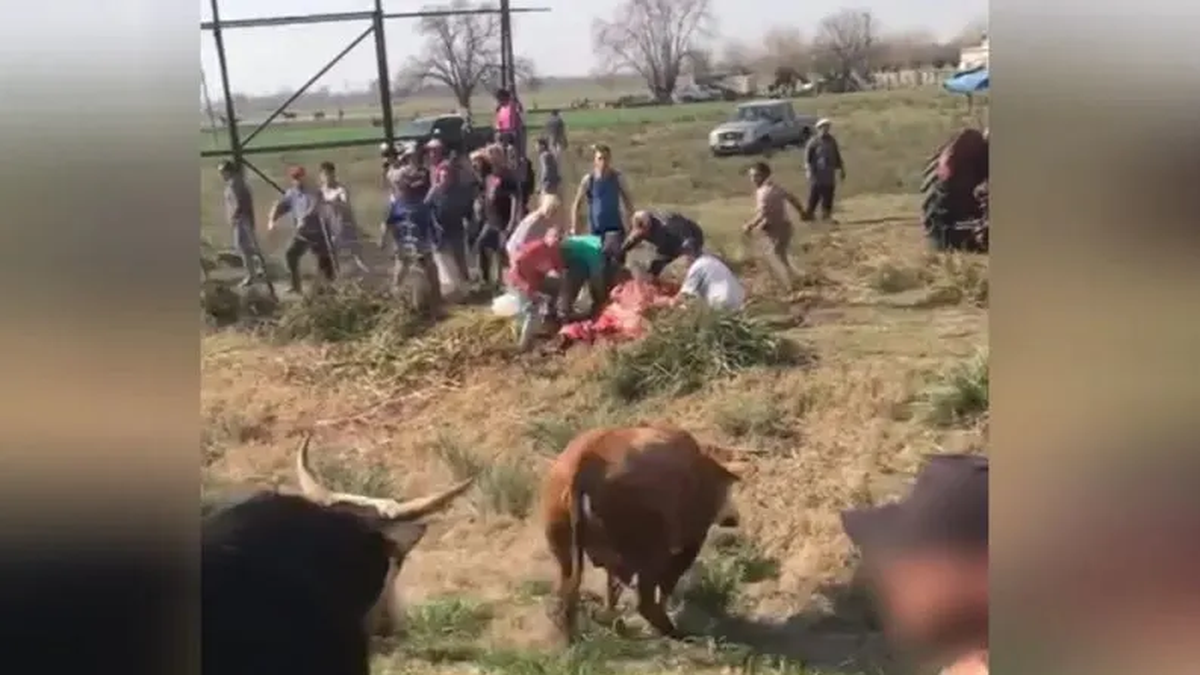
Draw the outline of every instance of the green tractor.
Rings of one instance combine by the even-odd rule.
[[[988,188],[989,170],[987,133],[977,129],[969,128],[962,131],[931,158],[925,169],[921,187],[922,199],[922,223],[931,242],[938,250],[956,250],[987,254],[989,222]]]

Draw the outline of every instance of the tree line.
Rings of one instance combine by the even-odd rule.
[[[775,27],[766,32],[756,47],[738,40],[723,40],[716,32],[711,0],[624,0],[609,18],[595,18],[592,28],[593,49],[598,61],[594,76],[634,75],[643,81],[652,99],[668,101],[685,76],[700,77],[722,73],[763,73],[794,81],[814,75],[830,80],[866,79],[878,71],[952,67],[958,64],[961,47],[978,44],[986,31],[986,19],[974,21],[952,40],[940,41],[929,31],[889,32],[868,9],[843,9],[819,20],[810,36],[798,27]],[[390,83],[393,96],[406,96],[428,86],[445,87],[465,109],[478,94],[494,92],[500,81],[500,17],[495,14],[426,16],[420,19],[415,29],[422,40],[419,55],[404,63]],[[535,92],[541,83],[530,60],[517,56],[515,68],[519,88]],[[454,0],[428,9],[474,9],[491,5],[470,0]]]

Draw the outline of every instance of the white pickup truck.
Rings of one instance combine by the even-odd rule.
[[[818,117],[811,115],[797,114],[790,101],[765,99],[748,102],[736,106],[734,117],[710,130],[708,142],[712,155],[756,154],[790,145],[802,146],[812,136]]]

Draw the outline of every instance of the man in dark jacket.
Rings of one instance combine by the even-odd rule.
[[[808,143],[805,150],[805,168],[810,187],[807,206],[807,211],[810,218],[815,214],[820,205],[822,221],[833,221],[832,216],[834,197],[837,180],[845,181],[845,168],[838,143],[830,131],[831,123],[829,119],[821,119],[816,124],[817,133]]]
[[[656,254],[649,267],[649,274],[656,279],[666,267],[683,253],[683,242],[692,240],[698,248],[703,246],[704,236],[700,226],[690,219],[676,212],[659,212],[642,210],[634,213],[631,219],[631,236],[623,243],[622,256],[644,241],[654,245]]]

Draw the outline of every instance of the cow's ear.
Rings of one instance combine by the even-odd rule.
[[[402,558],[417,545],[427,531],[427,525],[421,522],[401,521],[388,521],[381,525],[379,530],[390,545],[392,557],[397,558]]]

